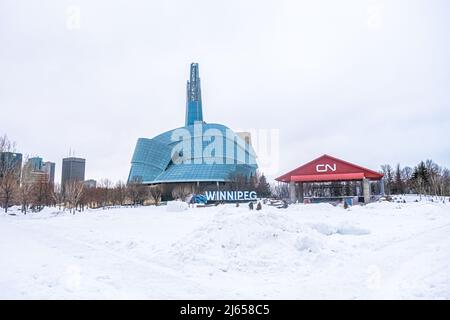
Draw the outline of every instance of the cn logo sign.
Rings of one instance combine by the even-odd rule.
[[[335,172],[336,170],[336,164],[334,163],[333,165],[325,164],[318,164],[316,167],[316,171],[319,172],[326,172],[330,171]]]

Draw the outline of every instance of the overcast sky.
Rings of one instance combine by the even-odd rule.
[[[151,137],[184,124],[185,108],[185,87],[191,61],[200,63],[204,121],[222,123],[233,129],[279,129],[279,168],[269,175],[274,177],[325,153],[377,170],[384,163],[414,165],[422,159],[430,158],[450,168],[450,101],[449,97],[450,81],[450,2],[445,0],[399,0],[281,1],[205,0],[199,1],[73,0],[0,0],[0,134],[6,133],[17,145],[17,151],[56,162],[59,182],[62,158],[72,149],[76,156],[87,158],[86,178],[126,179],[136,141],[139,137]]]

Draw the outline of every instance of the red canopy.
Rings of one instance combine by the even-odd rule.
[[[373,180],[380,180],[383,176],[383,174],[374,171],[327,155],[324,155],[279,177],[275,180],[283,182],[314,182],[337,181],[344,181],[368,179]]]
[[[345,174],[338,174],[316,175],[303,175],[291,176],[291,181],[298,182],[313,182],[334,181],[341,181],[360,180],[364,179],[364,174],[362,173],[349,173]]]

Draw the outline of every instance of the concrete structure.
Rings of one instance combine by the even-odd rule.
[[[371,194],[371,181],[381,181],[383,174],[371,170],[336,158],[328,155],[324,155],[279,177],[275,180],[282,182],[289,183],[289,194],[291,202],[304,202],[307,197],[307,201],[322,201],[341,200],[344,198],[355,198],[359,201],[366,203],[370,202]]]
[[[85,181],[85,159],[73,157],[64,158],[62,162],[62,168],[61,185],[63,189],[67,182],[76,181]]]

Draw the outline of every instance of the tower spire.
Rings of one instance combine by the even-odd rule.
[[[198,63],[191,63],[190,68],[190,78],[187,82],[186,108],[186,126],[193,125],[197,121],[203,121],[202,108],[201,90],[199,74],[199,68]]]

